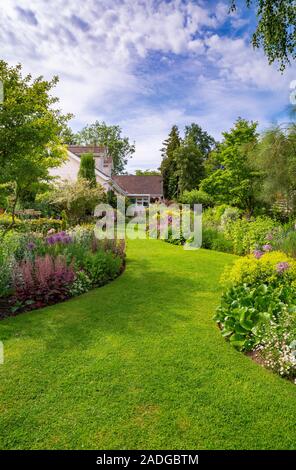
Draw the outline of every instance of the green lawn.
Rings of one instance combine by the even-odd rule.
[[[82,449],[249,449],[296,448],[296,386],[263,369],[225,342],[211,318],[218,303],[220,293],[218,280],[223,267],[235,258],[230,255],[202,250],[193,252],[158,241],[129,241],[127,267],[124,274],[113,283],[65,303],[5,320],[0,323],[0,336],[5,348],[5,364],[0,366],[0,449],[7,449]]]

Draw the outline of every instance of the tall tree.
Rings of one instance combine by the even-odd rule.
[[[175,161],[174,154],[175,150],[179,148],[181,143],[181,139],[179,133],[178,127],[174,125],[171,130],[167,139],[163,142],[162,155],[162,160],[161,164],[160,169],[163,179],[164,197],[168,199],[173,199],[177,195],[178,189],[177,166]]]
[[[60,136],[63,143],[67,145],[72,145],[76,144],[76,136],[75,134],[69,126],[65,126],[65,127],[62,131]]]
[[[78,175],[79,177],[89,181],[91,187],[95,187],[96,185],[95,165],[95,161],[94,156],[92,153],[86,153],[81,155],[80,162],[80,166]]]
[[[278,60],[280,66],[280,70],[284,70],[291,60],[295,60],[296,56],[296,0],[245,0],[246,5],[250,8],[255,4],[256,16],[258,20],[257,28],[253,35],[252,42],[254,48],[258,48],[263,47],[264,52],[267,57],[270,64]],[[231,11],[236,11],[237,0],[231,0]]]
[[[199,147],[195,143],[192,139],[186,139],[181,145],[181,146],[174,151],[174,157],[176,164],[178,179],[178,196],[182,195],[184,191],[190,191],[193,189],[197,189],[204,175],[204,157]]]
[[[83,145],[97,145],[105,146],[108,150],[109,155],[113,157],[113,174],[122,174],[129,158],[131,158],[135,151],[135,145],[130,143],[128,137],[123,137],[121,128],[117,125],[108,126],[105,122],[96,121],[96,122],[83,128],[80,132],[77,133],[75,137],[76,143]]]
[[[185,141],[189,141],[197,147],[200,151],[205,161],[207,159],[210,153],[213,149],[215,147],[216,143],[215,139],[211,136],[205,131],[196,123],[191,123],[193,124],[185,126]]]
[[[287,126],[276,126],[266,131],[262,136],[258,145],[256,146],[252,155],[255,167],[263,173],[263,181],[260,192],[263,200],[269,205],[279,200],[285,200],[288,208],[292,209],[295,214],[296,210],[296,124],[294,123]]]
[[[5,61],[0,61],[0,79],[4,85],[4,99],[0,106],[0,184],[7,183],[13,188],[13,201],[12,208],[13,218],[15,209],[22,192],[28,191],[32,185],[39,181],[49,178],[48,172],[49,168],[58,166],[66,157],[66,151],[62,144],[61,135],[71,115],[64,115],[54,107],[58,100],[50,95],[59,78],[55,77],[50,81],[46,81],[41,77],[34,79],[30,75],[22,76],[21,64],[11,68]]]
[[[201,182],[200,189],[206,192],[212,196],[216,202],[235,205],[251,213],[254,207],[258,182],[261,174],[254,167],[250,159],[250,153],[256,144],[258,136],[257,131],[257,122],[252,122],[239,118],[232,129],[228,132],[223,133],[224,139],[212,156],[211,156],[214,170]]]

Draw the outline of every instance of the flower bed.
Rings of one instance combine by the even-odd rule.
[[[5,235],[0,247],[0,318],[53,304],[83,293],[95,287],[101,286],[118,276],[124,267],[125,253],[125,241],[106,240],[98,241],[94,235],[93,226],[84,226],[67,231],[55,232],[52,228],[45,236],[40,233],[20,233],[13,231]]]
[[[226,289],[216,313],[215,318],[221,329],[222,335],[229,340],[231,344],[239,350],[248,352],[258,361],[279,374],[295,381],[296,377],[296,260],[279,251],[272,251],[271,244],[265,244],[262,250],[255,250],[253,254],[237,260],[234,265],[226,270],[223,276],[222,281]]]

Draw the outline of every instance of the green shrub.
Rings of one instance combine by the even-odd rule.
[[[120,272],[122,265],[122,260],[118,257],[113,255],[113,253],[101,251],[98,251],[94,253],[86,253],[84,257],[83,262],[81,262],[80,268],[84,270],[88,276],[91,281],[93,286],[101,286],[110,281],[111,280],[115,279]]]
[[[226,287],[230,287],[234,285],[238,285],[245,284],[249,286],[264,283],[271,284],[275,282],[277,286],[279,280],[281,283],[285,282],[289,283],[296,288],[296,261],[285,254],[277,251],[273,251],[263,254],[262,251],[257,259],[255,255],[250,255],[237,259],[233,265],[227,267],[222,275],[221,280],[222,284]],[[284,265],[289,267],[282,272],[280,272],[279,268]]]
[[[203,212],[203,226],[207,228],[211,228],[220,229],[221,222],[221,218],[224,213],[226,209],[227,209],[231,206],[229,206],[225,204],[221,205],[218,205],[212,208],[209,208],[204,211]]]
[[[34,219],[23,221],[22,226],[22,230],[27,232],[27,231],[47,233],[50,230],[54,230],[58,231],[64,228],[64,224],[62,220],[56,219],[38,218],[40,219]]]
[[[244,218],[232,221],[231,219],[224,228],[225,236],[233,242],[234,254],[243,255],[249,253],[253,250],[261,247],[268,242],[268,236],[273,234],[279,227],[275,221],[267,217],[258,217],[255,219],[248,220]]]
[[[240,218],[242,211],[239,209],[235,207],[229,207],[225,209],[221,217],[221,229],[224,230],[227,225],[233,222],[234,222]]]
[[[285,291],[280,285],[275,288],[274,286],[265,284],[250,286],[246,284],[241,284],[230,288],[222,297],[221,305],[218,307],[214,320],[220,324],[222,335],[230,340],[231,344],[239,350],[250,350],[260,343],[262,337],[261,326],[266,323],[269,324],[273,320],[280,318],[282,313],[287,306],[286,302],[291,303],[295,301],[295,294],[289,286],[285,286]]]
[[[209,228],[203,227],[202,234],[202,247],[206,249],[210,249],[223,252],[231,253],[233,250],[232,242],[229,240],[227,240],[222,232],[214,228]]]
[[[204,191],[203,191],[195,189],[194,190],[188,191],[184,191],[180,199],[180,202],[184,204],[189,204],[192,206],[195,204],[202,204],[204,208],[205,208],[209,207],[213,205],[213,200],[211,196]]]
[[[215,317],[221,328],[223,336],[227,337],[236,348],[243,350],[248,350],[252,349],[261,342],[262,338],[263,325],[273,322],[277,323],[284,312],[294,310],[296,301],[296,261],[281,252],[271,252],[260,255],[258,259],[251,255],[237,260],[232,267],[227,267],[221,281],[228,287],[222,297],[221,304],[217,310]]]
[[[15,222],[12,228],[15,230],[23,232],[38,232],[47,233],[50,229],[57,230],[61,230],[63,227],[63,221],[58,219],[43,218],[33,219],[23,219],[15,218]],[[5,229],[12,225],[12,219],[11,215],[5,214],[0,215],[0,228]]]

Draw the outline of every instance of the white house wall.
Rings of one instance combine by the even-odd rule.
[[[60,179],[58,180],[63,180],[76,181],[77,179],[78,174],[80,166],[80,161],[70,157],[69,156],[66,162],[65,162],[60,166],[56,168],[50,169],[49,173],[50,173],[51,176],[57,177]]]
[[[80,167],[80,158],[70,152],[66,161],[60,166],[49,170],[50,176],[56,177],[58,181],[66,180],[75,182],[77,179]],[[97,171],[96,178],[97,182],[107,191],[110,187],[110,182],[109,177],[104,175],[100,176]]]

